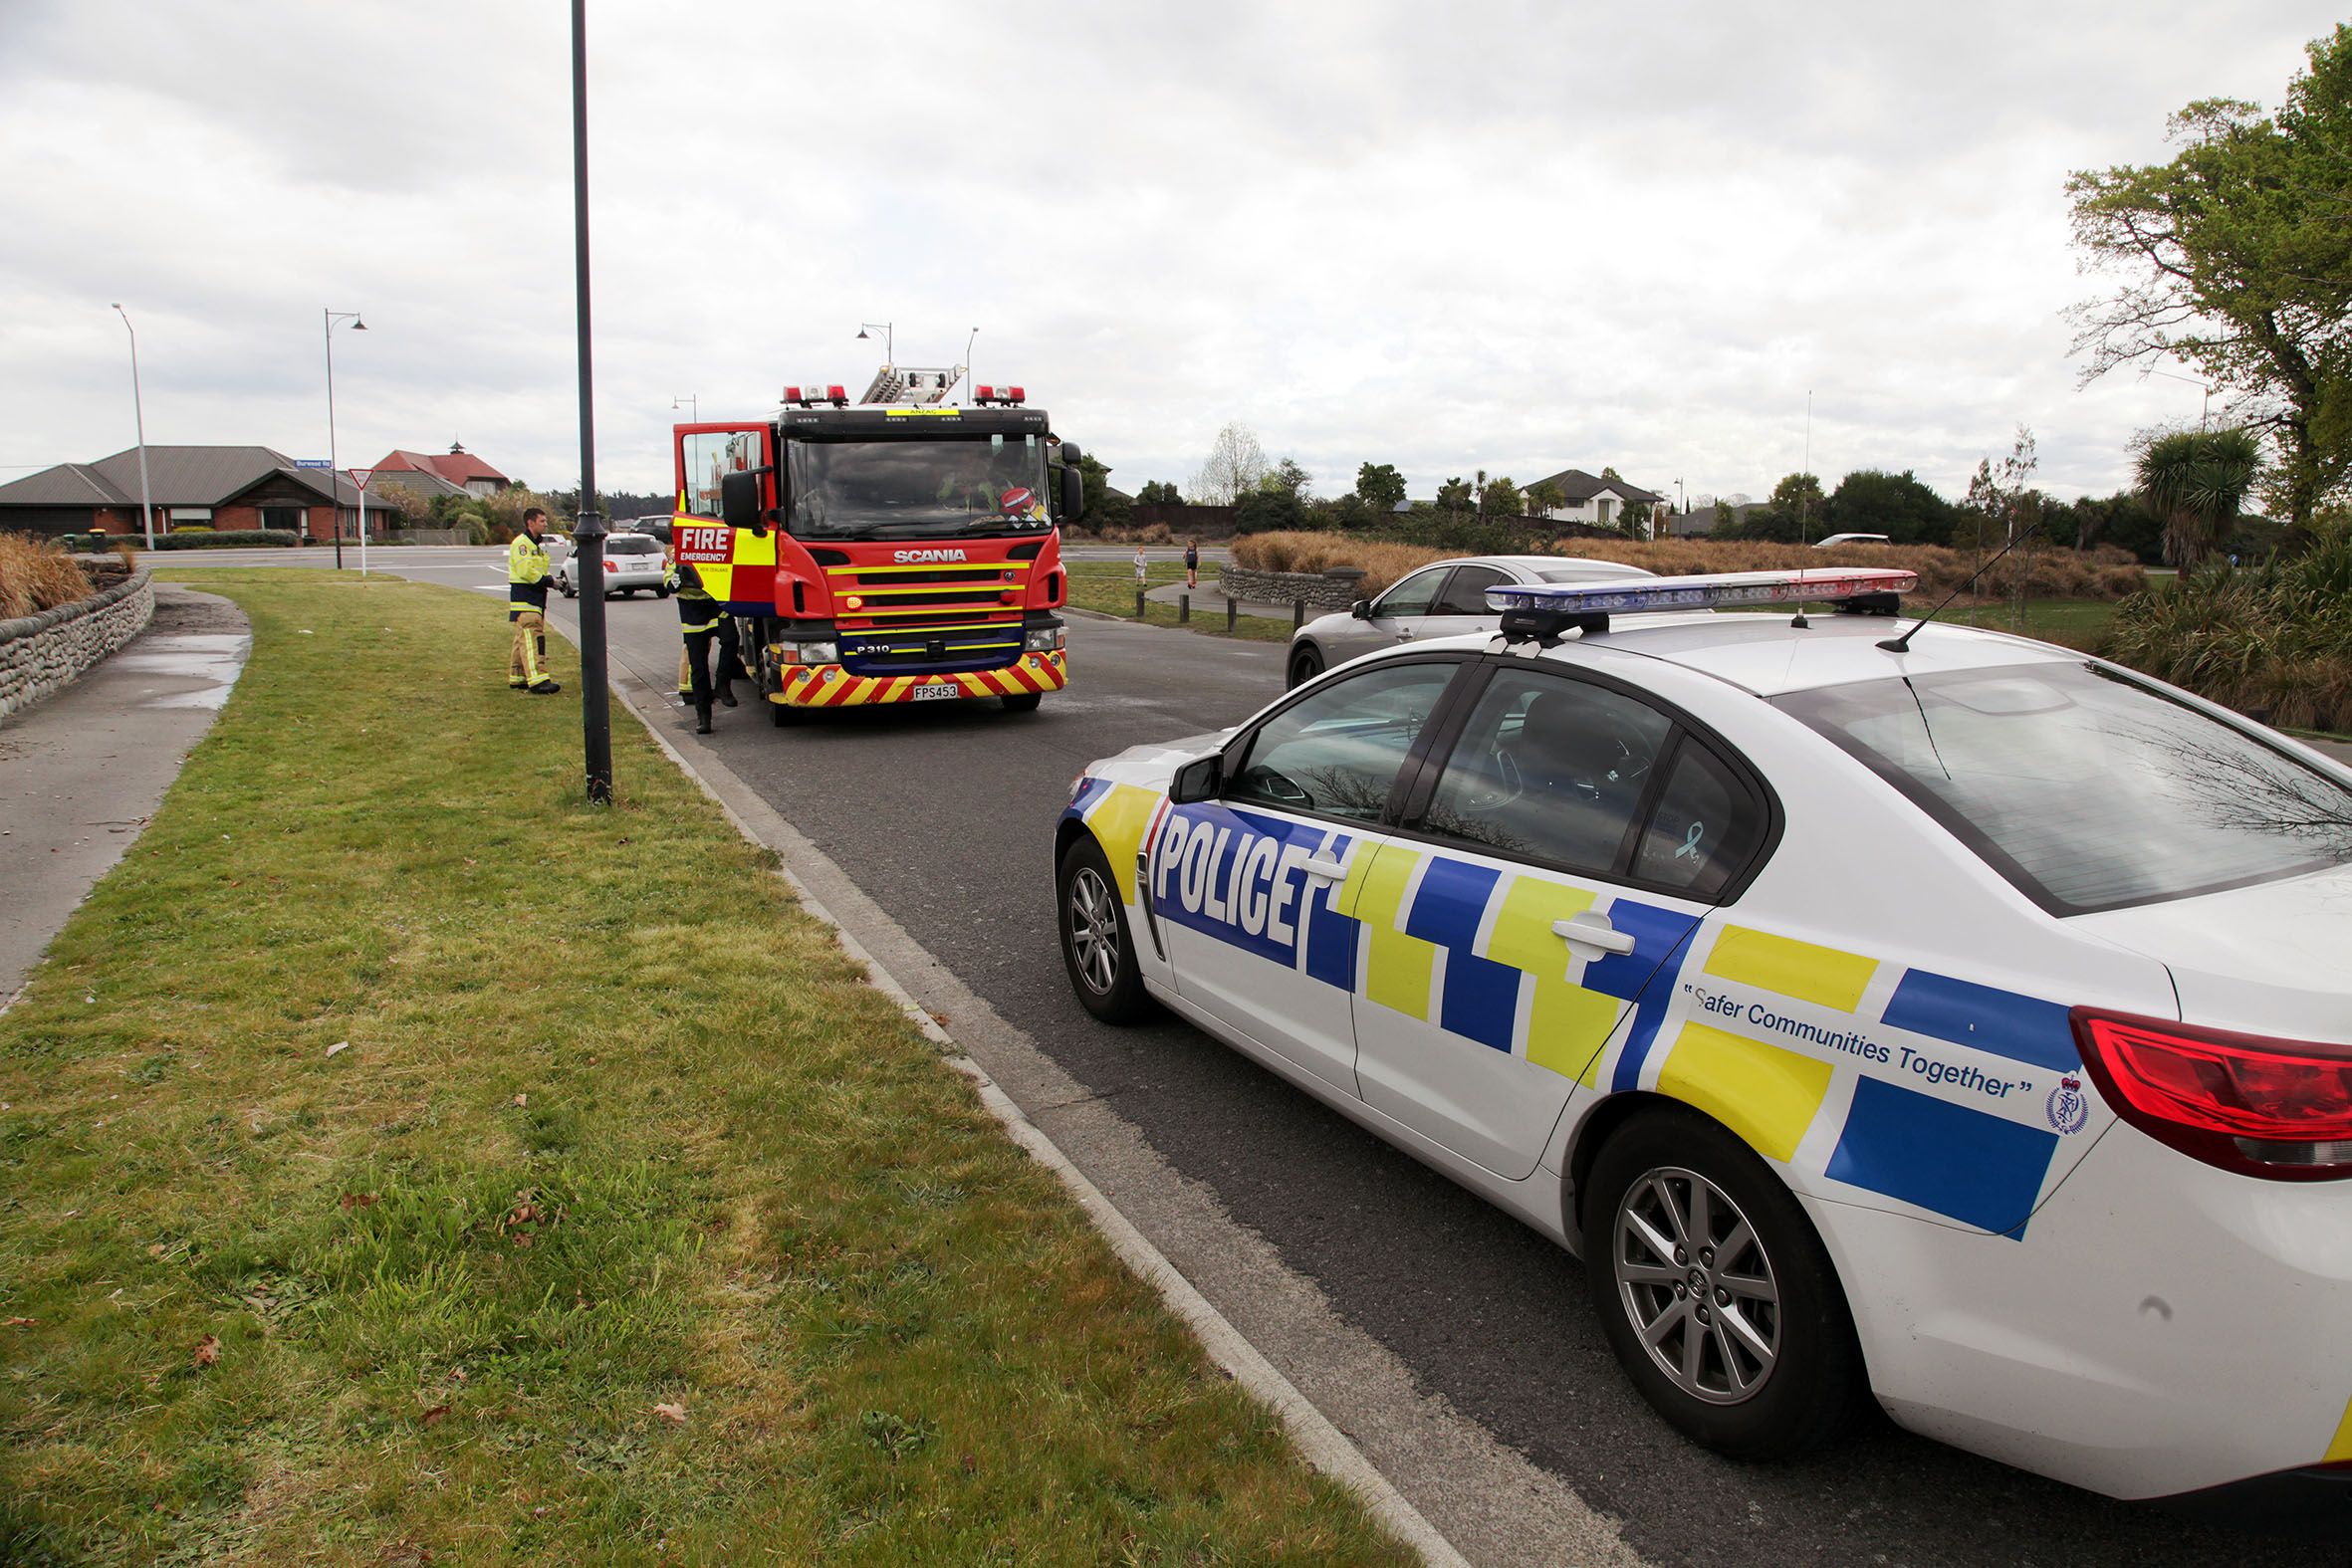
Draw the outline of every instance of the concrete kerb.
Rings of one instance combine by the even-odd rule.
[[[1152,1287],[1237,1383],[1275,1411],[1313,1467],[1348,1487],[1388,1530],[1433,1568],[1472,1568],[1469,1563],[1344,1436],[1206,1299],[954,1039],[878,960],[863,947],[788,863],[777,870],[807,911],[834,929],[836,940],[925,1036],[945,1049],[947,1064],[972,1080],[983,1102],[1018,1145],[1058,1175],[1120,1258]],[[825,856],[714,759],[707,765],[718,784],[660,733],[647,709],[664,712],[656,694],[631,675],[615,669],[608,683],[662,753],[712,800],[746,839],[787,859]],[[746,818],[762,816],[765,834]]]

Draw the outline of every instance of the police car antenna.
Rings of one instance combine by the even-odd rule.
[[[1913,626],[1899,636],[1880,640],[1876,645],[1880,648],[1899,653],[1908,653],[1911,640],[1921,628],[1933,620],[1955,599],[1963,592],[1969,591],[1981,577],[2010,552],[2042,530],[2043,520],[2038,519],[2017,535],[1964,583],[1955,589],[1928,614],[1916,620]]]

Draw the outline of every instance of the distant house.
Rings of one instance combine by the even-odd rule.
[[[1662,508],[1666,498],[1619,479],[1605,479],[1571,468],[1534,483],[1549,483],[1558,489],[1566,503],[1552,512],[1555,519],[1611,530],[1621,524],[1626,505],[1639,504]]]
[[[176,528],[203,527],[217,531],[280,529],[323,541],[335,538],[339,516],[346,535],[356,535],[359,495],[347,476],[310,466],[263,446],[150,446],[145,448],[146,486],[158,535]],[[94,462],[61,464],[0,486],[0,529],[48,535],[78,532],[136,534],[143,532],[139,449],[134,447]]]
[[[485,497],[510,487],[513,481],[454,441],[448,455],[430,455],[397,448],[373,466],[377,475],[390,475],[396,483],[401,472],[429,474],[477,497]],[[429,494],[421,485],[412,487]]]

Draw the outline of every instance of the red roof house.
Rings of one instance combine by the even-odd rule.
[[[431,455],[397,448],[373,465],[376,473],[415,471],[431,474],[478,496],[486,496],[509,487],[513,481],[479,457],[467,452],[461,444],[453,443],[448,455]]]

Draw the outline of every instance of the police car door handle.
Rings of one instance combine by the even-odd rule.
[[[1301,863],[1301,868],[1308,876],[1327,881],[1342,880],[1347,874],[1344,866],[1338,862],[1318,857],[1308,859]]]
[[[1622,956],[1633,954],[1637,944],[1634,935],[1613,931],[1605,916],[1587,914],[1553,922],[1551,930],[1572,948],[1589,948],[1604,953]]]

